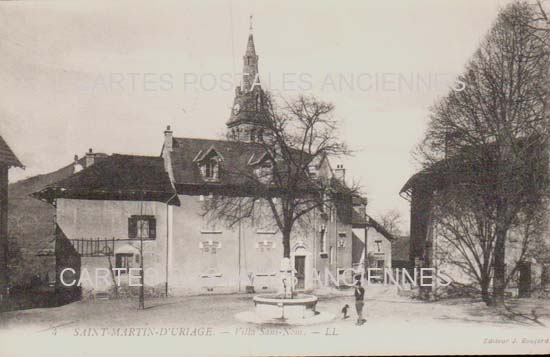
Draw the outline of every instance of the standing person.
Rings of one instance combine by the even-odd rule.
[[[365,323],[367,321],[363,317],[364,298],[365,290],[361,285],[361,282],[359,278],[354,286],[355,290],[354,294],[355,298],[355,302],[356,310],[358,317],[356,325],[361,325]]]

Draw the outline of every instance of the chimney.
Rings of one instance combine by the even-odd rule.
[[[74,155],[73,173],[76,173],[82,170],[83,168],[81,164],[80,164],[78,160],[79,160],[78,155]]]
[[[94,154],[91,147],[88,152],[86,154],[86,167],[89,167],[94,164],[95,160],[95,152]]]
[[[171,153],[173,150],[173,132],[169,124],[164,132],[164,143],[162,152],[162,156],[164,161],[164,167],[166,172],[167,172],[171,182],[174,183],[174,178],[172,165],[171,158]]]
[[[164,132],[164,148],[167,152],[171,152],[172,151],[173,141],[173,132],[171,129],[170,125],[169,124],[166,128],[166,129]]]
[[[337,164],[335,171],[334,169],[334,177],[343,183],[345,182],[345,170],[343,164]]]

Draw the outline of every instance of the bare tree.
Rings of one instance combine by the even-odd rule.
[[[541,22],[541,26],[538,28],[542,29],[546,31],[550,31],[550,27],[546,26],[550,24],[550,17],[548,8],[544,5],[542,0],[537,0],[536,3],[537,8],[538,12],[538,16],[534,19],[540,22]],[[545,3],[548,3],[548,0],[546,0]]]
[[[513,3],[502,10],[489,33],[466,67],[465,73],[460,78],[466,85],[464,90],[451,92],[432,109],[431,121],[424,141],[420,148],[423,163],[429,168],[444,160],[446,175],[454,180],[468,182],[461,189],[475,193],[482,201],[486,218],[494,221],[495,236],[492,266],[493,270],[493,302],[502,305],[507,281],[505,267],[507,237],[518,217],[526,212],[533,212],[532,207],[540,207],[540,201],[546,193],[546,179],[539,177],[534,181],[532,174],[542,172],[532,166],[542,165],[540,149],[548,146],[548,119],[550,54],[548,50],[550,33],[541,29],[541,21],[534,6],[523,3]]]
[[[379,223],[391,234],[396,237],[402,235],[401,227],[403,220],[400,212],[394,209],[392,209],[385,212],[378,217]]]
[[[242,184],[237,192],[227,191],[205,202],[204,213],[212,219],[221,219],[231,227],[244,220],[265,218],[272,221],[282,234],[283,258],[290,258],[290,243],[293,230],[302,224],[307,224],[312,212],[318,210],[325,212],[331,210],[335,213],[344,201],[349,200],[350,205],[352,195],[357,191],[357,187],[349,187],[325,171],[327,158],[350,154],[346,144],[339,139],[337,122],[333,117],[333,105],[310,97],[300,96],[291,100],[281,100],[279,105],[272,97],[268,96],[265,104],[268,112],[268,117],[264,124],[263,138],[253,145],[260,152],[248,166],[234,169],[223,167],[222,174],[238,178]]]
[[[493,265],[496,237],[496,222],[493,218],[494,211],[492,207],[486,205],[482,197],[476,194],[468,187],[464,188],[459,184],[451,188],[437,192],[433,200],[435,223],[437,240],[435,252],[440,262],[458,268],[479,285],[482,299],[488,305],[492,304],[489,290],[493,275]],[[506,285],[514,276],[519,266],[528,257],[539,257],[538,247],[542,244],[545,215],[546,211],[543,206],[545,202],[541,201],[539,207],[532,206],[533,212],[522,211],[512,223],[510,229],[509,242],[510,250],[515,254],[515,261],[510,265],[510,269],[506,279]]]
[[[435,252],[442,264],[447,264],[458,268],[480,286],[482,300],[488,304],[490,303],[489,289],[492,277],[492,267],[495,238],[495,229],[494,222],[488,218],[486,212],[478,212],[483,210],[483,205],[479,205],[475,197],[458,193],[454,190],[449,190],[437,194],[434,200],[434,207],[437,241]]]

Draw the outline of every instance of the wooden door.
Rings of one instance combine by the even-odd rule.
[[[519,273],[518,296],[521,298],[526,297],[530,297],[531,287],[531,264],[528,262],[524,262],[519,264],[518,269]]]
[[[296,285],[296,289],[304,289],[305,287],[305,256],[295,256],[295,266],[297,282]]]

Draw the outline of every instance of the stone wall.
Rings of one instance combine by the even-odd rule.
[[[150,215],[156,218],[156,239],[143,241],[145,277],[145,285],[162,291],[168,278],[169,293],[178,295],[183,294],[245,292],[248,286],[253,286],[256,292],[276,292],[281,286],[279,275],[283,251],[281,234],[270,223],[248,220],[229,228],[222,222],[213,222],[202,214],[202,206],[209,196],[189,195],[179,195],[181,206],[170,206],[157,202],[107,201],[59,199],[57,205],[57,222],[70,240],[81,239],[112,239],[114,243],[114,253],[121,252],[139,254],[139,240],[128,238],[128,217],[135,215]],[[343,270],[352,267],[352,242],[351,225],[342,222],[337,215],[326,220],[317,213],[312,214],[307,225],[295,227],[291,241],[291,265],[297,260],[304,260],[304,289],[309,291],[320,286],[315,276],[318,272],[324,282],[327,271],[335,277]],[[83,256],[81,260],[81,278],[84,297],[99,293],[112,293],[113,284],[111,277],[105,275],[109,265],[109,256],[100,254],[95,256]],[[323,223],[326,231],[326,252],[320,252],[320,228]],[[129,284],[128,275],[121,275],[122,292]],[[138,260],[132,260],[132,267],[139,267]],[[110,264],[114,267],[116,258],[112,255]],[[133,283],[140,281],[134,278]]]

